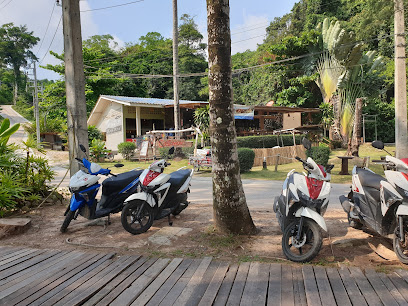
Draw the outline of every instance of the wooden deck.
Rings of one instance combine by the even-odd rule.
[[[337,305],[408,305],[408,271],[400,269],[390,274],[378,273],[372,270],[363,271],[354,267],[343,267],[339,269],[308,265],[297,266],[251,262],[246,262],[239,265],[215,261],[208,257],[201,259],[187,259],[145,258],[137,255],[116,256],[112,254],[88,253],[77,251],[42,250],[10,247],[0,247],[0,305],[165,305]]]

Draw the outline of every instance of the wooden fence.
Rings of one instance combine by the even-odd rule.
[[[267,165],[286,164],[294,162],[295,155],[305,159],[306,155],[305,149],[303,145],[297,145],[295,146],[291,146],[276,148],[252,149],[255,153],[254,167],[258,166],[262,166],[263,164],[264,157],[266,157],[266,161]]]

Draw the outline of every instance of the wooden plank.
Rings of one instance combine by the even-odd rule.
[[[401,305],[408,306],[408,302],[406,301],[405,300],[401,294],[392,282],[387,276],[385,273],[377,273],[377,274],[381,280],[393,297],[398,304],[399,305]]]
[[[101,273],[97,274],[79,287],[77,289],[66,296],[54,305],[81,305],[96,293],[108,283],[117,276],[125,270],[139,258],[135,256],[122,256],[119,260],[115,261],[115,263],[111,265]]]
[[[10,252],[7,252],[1,257],[0,264],[5,260],[6,260],[12,257],[17,256],[22,253],[27,254],[33,251],[30,249],[12,249],[14,250],[10,250]],[[24,256],[23,254],[22,256]]]
[[[284,265],[283,267],[282,265],[282,274],[281,295],[281,305],[286,306],[293,306],[294,304],[294,295],[292,267],[288,265]]]
[[[180,278],[186,271],[193,262],[193,260],[191,259],[184,259],[182,262],[166,281],[159,289],[150,300],[146,305],[147,306],[155,306],[160,304],[160,303],[170,291]]]
[[[356,267],[349,267],[350,273],[351,271],[351,275],[356,281],[356,283],[368,304],[369,305],[382,305],[382,303],[380,299],[374,290],[370,283],[360,269]]]
[[[149,301],[166,281],[177,268],[181,263],[183,259],[181,258],[174,258],[169,264],[158,276],[144,291],[132,304],[133,305],[146,305]]]
[[[39,256],[33,258],[17,266],[11,268],[3,272],[4,279],[2,281],[0,287],[0,291],[1,291],[13,285],[15,282],[11,281],[16,279],[16,276],[20,275],[32,276],[32,272],[34,269],[37,273],[42,270],[38,270],[38,265],[44,266],[50,261],[54,261],[54,256],[60,257],[64,254],[59,251],[53,251],[44,253]],[[21,280],[28,277],[23,277],[18,280],[22,281]],[[9,273],[9,277],[6,276],[6,273]]]
[[[0,299],[1,303],[4,303],[5,299],[5,297],[7,297],[11,295],[14,297],[15,296],[14,292],[20,290],[21,293],[21,289],[32,284],[32,282],[39,278],[48,273],[48,271],[41,271],[37,273],[28,278],[23,280],[23,281],[16,283],[6,289],[2,290],[0,293]]]
[[[205,257],[201,262],[197,269],[189,281],[186,286],[177,299],[175,303],[177,305],[186,305],[191,296],[192,296],[195,289],[200,283],[203,278],[204,275],[212,260],[212,257]]]
[[[367,303],[351,275],[348,269],[344,267],[342,267],[338,270],[350,300],[353,305],[367,305]]]
[[[389,274],[387,275],[388,277],[392,282],[406,301],[408,301],[408,287],[405,281],[406,280],[401,279],[398,274],[394,272],[394,273]]]
[[[294,284],[295,305],[298,305],[307,306],[307,301],[304,283],[302,271],[301,267],[292,267],[293,280]]]
[[[282,275],[281,264],[273,263],[270,266],[269,276],[268,297],[267,301],[267,305],[273,305],[280,306],[281,304],[281,295]]]
[[[99,302],[95,305],[108,305],[114,300],[126,289],[137,279],[151,266],[155,263],[157,259],[152,258],[152,259],[146,261],[146,259],[142,258],[135,264],[139,264],[139,262],[144,261],[142,265],[140,266],[123,281],[114,289]]]
[[[244,288],[250,266],[250,262],[245,262],[240,264],[239,268],[232,287],[231,290],[227,303],[228,306],[232,306],[239,305]]]
[[[0,265],[0,271],[4,271],[12,267],[22,263],[27,260],[28,260],[45,252],[45,250],[36,250],[28,253],[24,253],[15,257],[10,258],[4,261],[4,264]]]
[[[365,275],[373,288],[384,305],[397,306],[398,306],[398,304],[382,281],[378,274],[373,271],[372,269],[369,269],[365,271]]]
[[[209,284],[209,285],[200,302],[197,306],[201,306],[212,305],[222,284],[228,270],[229,264],[225,262],[224,262],[219,265],[219,266],[212,279]]]
[[[332,289],[326,273],[326,268],[316,266],[313,268],[319,293],[322,305],[334,305],[336,304]]]
[[[114,306],[117,305],[117,306],[130,305],[150,284],[163,270],[168,264],[170,260],[168,259],[158,259],[155,263],[140,276],[137,280],[133,282],[131,286],[121,293],[110,305]]]
[[[166,305],[173,305],[179,296],[187,285],[190,280],[200,264],[202,260],[195,259],[191,264],[186,271],[173,287],[161,302],[159,305],[163,306]]]
[[[186,306],[197,306],[204,294],[209,284],[220,264],[221,263],[212,261],[205,272],[202,278],[197,284],[197,285],[193,287],[193,290],[190,296],[184,304]]]
[[[248,305],[265,305],[266,303],[267,292],[270,264],[262,264],[258,262],[252,262],[249,269],[247,278],[244,290],[242,295],[240,304],[243,306]]]
[[[133,256],[138,260],[134,263],[127,269],[110,282],[105,286],[97,293],[90,299],[84,303],[84,306],[97,305],[95,304],[99,302],[104,298],[111,292],[116,288],[127,278],[139,268],[143,264],[147,261],[147,258],[142,258],[139,256]]]
[[[307,303],[310,305],[319,306],[317,305],[322,305],[321,302],[314,273],[312,266],[303,266],[302,268],[302,272],[304,281]]]
[[[58,280],[60,280],[59,285],[55,287],[39,298],[31,303],[31,305],[40,305],[45,302],[49,305],[53,304],[62,298],[72,290],[110,264],[111,262],[110,260],[114,254],[105,255],[95,262],[91,263],[83,269],[75,274],[68,278],[63,276]],[[25,304],[23,301],[23,305]]]
[[[221,306],[225,305],[227,301],[237,273],[238,269],[238,264],[233,264],[235,265],[230,266],[223,281],[216,297],[214,301],[214,306]]]
[[[344,286],[341,278],[337,269],[331,268],[327,268],[326,271],[332,289],[337,305],[352,306],[346,290]]]
[[[6,288],[15,283],[27,278],[31,276],[37,272],[42,270],[49,266],[50,263],[55,261],[59,258],[66,256],[66,253],[62,252],[59,252],[59,253],[54,256],[53,256],[48,260],[44,262],[40,262],[21,271],[12,275],[7,277],[4,279],[0,281],[0,291],[4,288]]]
[[[407,282],[408,282],[408,271],[402,269],[398,269],[394,271],[403,279]]]
[[[24,301],[24,303],[28,304],[45,294],[60,284],[64,279],[72,276],[86,267],[90,264],[92,260],[95,261],[103,257],[103,254],[98,255],[96,254],[83,254],[77,259],[75,259],[69,263],[65,263],[65,260],[61,262],[56,263],[55,268],[58,270],[56,272],[53,268],[48,270],[52,273],[51,274],[37,279],[31,283],[29,288],[25,287],[13,293],[9,298],[14,298],[10,302],[10,304],[15,304],[19,302]],[[16,296],[15,298],[12,296]]]
[[[89,270],[86,269],[86,272],[82,272],[70,279],[70,280],[63,283],[58,287],[64,288],[57,293],[53,295],[50,299],[47,300],[47,304],[54,305],[59,301],[86,282],[90,279],[99,274],[99,273],[103,274],[105,269],[111,266],[115,262],[111,258],[107,260]]]

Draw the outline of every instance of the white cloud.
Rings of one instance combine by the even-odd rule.
[[[256,50],[258,44],[262,43],[265,37],[266,32],[266,28],[268,25],[268,18],[265,16],[257,16],[251,15],[247,16],[244,12],[244,23],[236,25],[231,28],[232,46],[232,54],[243,52],[247,50]]]
[[[64,49],[62,26],[62,19],[60,23],[62,8],[56,5],[54,0],[47,0],[25,1],[23,5],[21,0],[17,0],[12,2],[2,9],[0,6],[0,16],[1,24],[13,22],[15,26],[26,25],[29,32],[33,31],[34,35],[45,41],[41,42],[31,50],[35,53],[42,65],[51,64],[57,64],[61,62],[50,55],[48,49],[57,53],[62,53]],[[82,12],[81,16],[82,38],[85,39],[93,35],[98,34],[98,28],[92,17],[92,12]],[[38,78],[58,79],[59,75],[39,67],[38,72]],[[88,1],[80,1],[81,10],[86,10],[90,9]],[[45,36],[44,35],[49,22],[48,29]],[[39,48],[41,44],[41,50]]]

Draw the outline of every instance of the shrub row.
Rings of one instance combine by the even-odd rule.
[[[330,153],[330,148],[326,146],[322,146],[318,147],[313,147],[305,152],[307,156],[312,158],[316,163],[324,166],[325,167],[326,167],[329,159]]]
[[[284,135],[280,136],[276,135],[265,135],[263,136],[253,136],[237,137],[237,144],[238,148],[271,148],[277,146],[282,146],[282,139],[284,146],[289,146],[293,145],[293,135]],[[296,144],[301,144],[301,140],[303,136],[299,135],[295,135]]]

